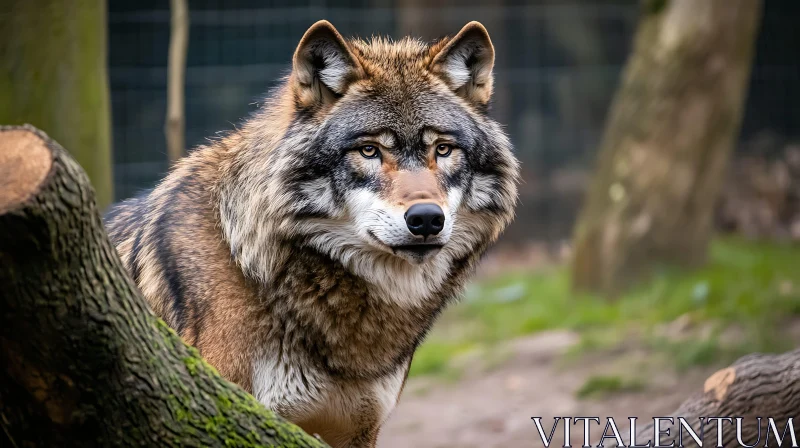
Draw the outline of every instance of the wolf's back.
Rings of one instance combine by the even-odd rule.
[[[103,217],[103,221],[110,239],[112,243],[116,248],[126,269],[130,272],[130,267],[131,251],[137,231],[143,225],[146,218],[147,199],[152,190],[149,190],[137,196],[112,205]]]
[[[163,185],[145,192],[134,198],[126,200],[112,206],[103,218],[108,234],[118,253],[124,266],[154,311],[182,336],[186,323],[186,307],[190,296],[187,284],[193,282],[192,273],[184,259],[192,249],[186,245],[192,242],[192,233],[186,231],[186,217],[196,206],[182,197],[173,188],[163,188]],[[172,183],[179,173],[174,173],[170,175]]]

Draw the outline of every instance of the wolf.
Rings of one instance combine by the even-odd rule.
[[[456,300],[479,260],[513,218],[520,170],[508,137],[488,113],[493,86],[494,49],[487,30],[478,22],[469,23],[455,35],[428,44],[408,37],[395,42],[381,37],[345,40],[328,21],[319,21],[308,29],[294,52],[291,71],[260,108],[233,131],[191,151],[153,190],[113,206],[104,219],[120,258],[152,308],[228,380],[238,384],[275,412],[335,447],[373,447],[403,388],[414,353],[444,306]]]

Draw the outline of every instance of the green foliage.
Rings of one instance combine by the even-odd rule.
[[[612,301],[588,294],[576,294],[571,291],[566,265],[535,272],[516,272],[471,285],[464,302],[448,310],[416,354],[409,374],[414,375],[444,372],[455,355],[516,337],[551,329],[571,329],[583,335],[578,351],[604,349],[630,341],[670,354],[677,368],[730,361],[745,353],[756,351],[776,352],[788,348],[783,324],[800,315],[800,246],[726,238],[712,242],[709,262],[701,269],[689,272],[663,267],[651,281]],[[684,322],[685,330],[669,332],[676,322]]]
[[[449,364],[449,360],[453,357],[473,348],[473,344],[466,342],[463,346],[459,347],[457,343],[445,342],[439,343],[433,340],[425,344],[425,351],[424,356],[417,358],[416,356],[410,368],[409,376],[432,374],[439,374],[444,373],[448,370]]]
[[[578,398],[585,398],[602,397],[608,394],[629,391],[637,391],[642,389],[644,385],[640,380],[632,379],[626,379],[619,376],[611,376],[600,375],[589,377],[576,394]]]

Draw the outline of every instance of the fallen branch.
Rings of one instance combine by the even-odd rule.
[[[718,447],[717,420],[707,421],[709,417],[729,417],[735,420],[722,422],[722,447],[741,447],[737,440],[736,417],[741,417],[741,440],[748,445],[765,446],[768,430],[770,447],[782,446],[787,447],[792,446],[792,438],[787,430],[781,445],[777,444],[774,434],[768,425],[768,418],[773,418],[779,435],[783,433],[789,418],[793,419],[795,431],[800,430],[800,349],[778,355],[752,354],[741,358],[732,365],[713,374],[705,382],[703,392],[690,397],[674,412],[664,417],[673,417],[673,422],[661,421],[662,444],[669,445],[673,439],[678,447],[678,433],[683,430],[683,446],[698,446],[686,429],[681,428],[678,417],[683,417],[702,439],[704,447]],[[646,445],[649,440],[656,444],[653,422],[637,430],[636,444]],[[700,432],[700,417],[704,418],[704,432]],[[757,417],[762,417],[762,422],[758,421]]]

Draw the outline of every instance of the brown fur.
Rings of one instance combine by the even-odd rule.
[[[413,353],[444,306],[458,295],[480,257],[510,221],[516,201],[517,164],[504,133],[484,115],[491,91],[492,44],[481,24],[469,23],[456,37],[428,46],[412,39],[345,42],[331,25],[323,21],[312,26],[303,38],[293,59],[294,71],[264,109],[235,132],[191,153],[148,195],[121,203],[107,218],[109,232],[123,261],[153,308],[227,378],[258,397],[277,412],[335,446],[374,447],[381,426],[403,388]],[[343,234],[343,229],[360,229],[353,215],[366,199],[386,204],[382,214],[398,213],[421,201],[447,208],[452,237],[439,254],[422,260],[403,258],[382,245],[380,238]],[[298,162],[311,163],[325,143],[308,144],[341,108],[361,101],[374,106],[373,96],[380,96],[379,111],[393,127],[393,134],[370,132],[365,143],[381,148],[382,160],[370,160],[350,151],[343,160],[348,170],[342,198],[335,197],[328,177],[310,177],[316,168],[293,169]],[[436,144],[456,145],[452,137],[414,127],[428,108],[416,110],[415,95],[426,101],[442,97],[463,116],[460,121],[478,123],[460,133],[462,140],[473,133],[479,148],[458,148],[445,160],[435,156]],[[422,135],[417,162],[399,152],[403,137]],[[352,183],[373,175],[379,192],[368,196],[369,188]],[[349,131],[330,131],[324,137],[344,139]]]

